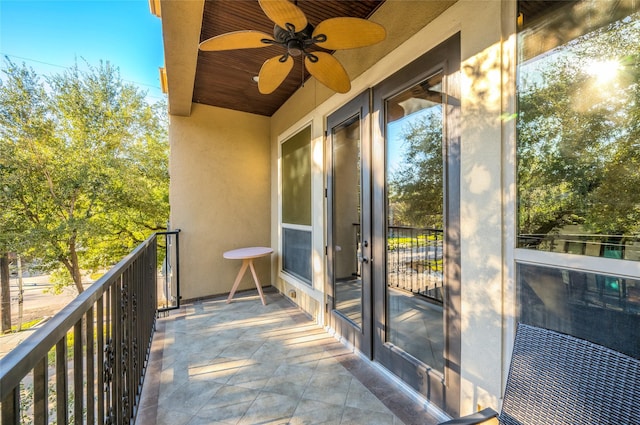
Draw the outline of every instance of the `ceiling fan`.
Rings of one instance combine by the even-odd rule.
[[[266,16],[275,23],[273,36],[260,31],[246,30],[222,34],[201,42],[199,48],[203,51],[218,51],[266,47],[272,45],[279,45],[286,49],[284,53],[266,60],[260,70],[258,77],[258,91],[263,94],[269,94],[276,90],[289,74],[294,64],[294,57],[304,56],[304,64],[309,73],[324,85],[337,92],[344,93],[348,92],[351,86],[349,77],[340,62],[332,54],[321,51],[310,51],[309,48],[315,45],[328,50],[337,50],[363,47],[377,43],[385,39],[386,33],[383,26],[364,19],[349,17],[340,17],[327,19],[321,22],[315,27],[309,23],[303,11],[296,5],[287,0],[259,0],[259,4]]]

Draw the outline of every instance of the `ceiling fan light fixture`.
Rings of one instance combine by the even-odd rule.
[[[297,39],[292,39],[287,42],[287,48],[288,52],[291,56],[296,57],[300,56],[304,51],[304,47],[301,41]]]

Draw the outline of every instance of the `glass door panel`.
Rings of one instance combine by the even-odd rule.
[[[443,284],[443,112],[442,71],[400,93],[386,101],[386,140],[387,144],[386,185],[387,189],[386,268],[387,341],[434,369],[442,373],[444,368]]]
[[[347,122],[333,129],[333,219],[333,246],[334,254],[333,258],[335,310],[353,322],[357,327],[362,327],[362,286],[360,258],[362,258],[361,247],[360,216],[361,211],[360,146],[360,120],[355,117],[351,122]]]
[[[460,389],[459,363],[460,353],[460,264],[459,243],[460,143],[459,129],[460,115],[459,75],[460,69],[460,37],[456,34],[373,88],[372,116],[377,117],[372,144],[372,214],[373,322],[372,340],[374,359],[436,405],[456,417],[458,412]]]
[[[350,343],[366,356],[371,356],[371,330],[372,326],[371,311],[371,265],[370,258],[371,224],[371,179],[370,156],[371,152],[369,131],[366,131],[369,122],[368,113],[370,93],[364,92],[327,118],[328,137],[327,144],[327,223],[327,264],[328,276],[326,288],[328,297],[327,302],[329,309],[328,324],[346,341]]]

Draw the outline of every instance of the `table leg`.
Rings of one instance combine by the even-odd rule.
[[[260,282],[258,278],[252,261],[250,261],[250,268],[258,291],[263,305],[266,305],[265,299],[262,290]]]
[[[251,260],[247,259],[243,259],[243,263],[241,268],[232,287],[231,291],[226,302],[230,303],[234,295],[247,268],[251,263]],[[251,264],[251,269],[253,270],[253,266]]]

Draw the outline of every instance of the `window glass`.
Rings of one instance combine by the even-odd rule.
[[[307,284],[311,284],[312,276],[311,260],[312,256],[311,201],[311,127],[309,126],[282,143],[281,152],[282,190],[281,200],[282,222],[282,270]]]
[[[311,284],[312,278],[312,274],[311,259],[312,255],[311,250],[311,232],[307,231],[288,228],[283,228],[283,239],[282,244],[283,258],[283,262],[282,266],[283,270],[303,281],[304,283]]]
[[[598,1],[547,2],[519,1],[517,150],[518,208],[518,247],[532,249],[640,261],[640,2],[630,0]]]
[[[307,127],[286,141],[282,145],[282,222],[292,224],[311,225],[311,128]]]
[[[640,359],[640,280],[578,271],[524,264],[518,264],[518,318],[521,322],[562,332],[603,345]]]

